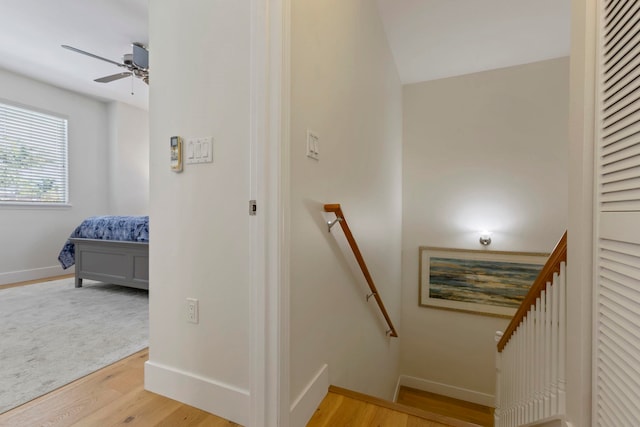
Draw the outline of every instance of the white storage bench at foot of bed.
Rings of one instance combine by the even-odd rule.
[[[148,242],[137,242],[74,238],[70,238],[75,247],[75,287],[82,287],[82,279],[88,279],[142,289],[149,289],[149,273]]]

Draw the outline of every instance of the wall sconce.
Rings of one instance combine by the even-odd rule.
[[[480,236],[479,241],[481,245],[486,246],[490,245],[492,240],[491,237],[491,233],[487,231],[482,231],[480,234]]]

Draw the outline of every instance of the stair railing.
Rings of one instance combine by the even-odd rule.
[[[389,328],[386,332],[390,337],[398,337],[397,331],[392,322],[370,274],[362,255],[352,234],[339,204],[324,204],[324,211],[333,213],[337,216],[334,220],[327,223],[329,233],[335,224],[339,223],[348,242],[353,252],[357,262],[365,278],[371,292],[366,297],[367,302],[373,296]]]
[[[567,233],[565,232],[504,333],[497,332],[495,337],[498,339],[496,364],[497,374],[495,427],[512,427],[549,420],[564,420],[566,408],[565,384],[566,326],[566,281]]]

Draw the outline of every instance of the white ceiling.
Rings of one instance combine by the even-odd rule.
[[[565,56],[569,54],[570,0],[377,0],[384,25],[402,83],[412,83]],[[131,95],[132,80],[128,78],[108,83],[95,83],[93,79],[117,73],[123,70],[111,64],[63,49],[59,45],[66,44],[121,63],[123,54],[131,52],[131,42],[140,42],[148,46],[147,0],[0,0],[0,67],[66,88],[108,100],[118,100],[147,109],[148,88],[140,79],[133,79],[133,95]]]
[[[522,64],[570,55],[570,0],[377,0],[384,25],[402,83],[407,84]]]

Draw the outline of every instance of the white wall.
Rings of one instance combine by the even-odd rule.
[[[494,332],[505,328],[509,320],[418,306],[419,272],[418,247],[423,246],[480,249],[479,231],[486,229],[494,233],[490,250],[551,252],[567,226],[567,199],[569,58],[553,60],[446,79],[404,86],[403,211],[403,272],[401,374],[428,380],[425,385],[445,385],[444,390],[462,389],[476,394],[480,400],[493,396],[495,392]]]
[[[398,339],[385,337],[385,327],[374,300],[365,303],[366,284],[338,225],[329,235],[323,210],[324,203],[340,203],[392,319],[403,336],[400,323],[401,177],[402,104],[400,83],[376,8],[376,3],[368,0],[343,1],[332,0],[320,2],[293,2],[292,9],[291,181],[291,229],[290,396],[294,402],[324,364],[328,364],[329,383],[390,399],[397,379]],[[315,161],[305,156],[307,128],[320,136],[320,161]]]
[[[250,17],[249,2],[199,0],[190,2],[187,8],[181,0],[165,0],[149,2],[149,17],[152,78],[150,84],[150,227],[152,243],[150,247],[150,358],[145,370],[145,388],[204,409],[245,425],[249,419],[250,358],[249,351],[249,210],[249,39]],[[170,171],[169,141],[172,135],[187,137],[214,136],[214,163],[184,166],[182,174]],[[199,299],[200,324],[186,322],[186,297]]]
[[[68,236],[85,217],[107,213],[108,205],[107,160],[107,108],[105,103],[78,94],[30,79],[4,70],[0,70],[0,99],[67,116],[68,127],[69,195],[71,207],[42,209],[0,206],[0,235],[3,243],[0,248],[0,284],[40,278],[63,273],[57,261],[58,254]]]
[[[130,105],[118,102],[111,102],[108,106],[109,130],[109,150],[108,165],[109,187],[109,212],[113,215],[148,215],[149,191],[149,127],[148,112]]]

